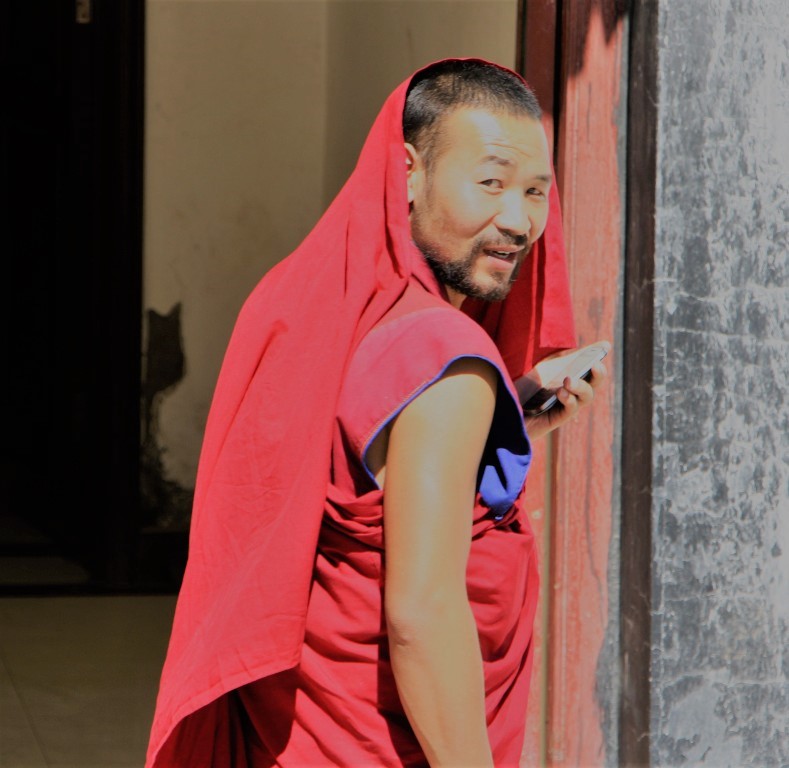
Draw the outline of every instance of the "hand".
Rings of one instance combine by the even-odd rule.
[[[607,379],[607,370],[603,361],[593,364],[591,371],[591,377],[588,382],[580,378],[574,379],[566,377],[557,392],[558,403],[542,414],[525,418],[527,433],[531,439],[537,439],[554,430],[571,419],[575,420],[580,410],[586,407],[593,401],[595,392]],[[560,358],[577,352],[577,350],[569,350],[558,354],[553,358]],[[610,350],[611,346],[607,341],[596,342]]]

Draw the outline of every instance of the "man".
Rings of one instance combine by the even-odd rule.
[[[532,454],[512,378],[524,374],[536,360],[575,345],[550,161],[536,100],[517,74],[480,60],[448,60],[423,69],[388,97],[348,182],[306,241],[261,281],[239,316],[217,385],[201,455],[187,565],[154,719],[147,766],[456,765],[517,765],[524,732],[537,582],[533,535],[518,503]],[[605,374],[599,365],[591,382],[564,380],[559,407],[527,424],[531,438],[553,429],[588,403]]]

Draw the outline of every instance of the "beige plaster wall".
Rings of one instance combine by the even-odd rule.
[[[237,312],[252,287],[271,265],[288,254],[305,236],[352,169],[370,124],[389,91],[418,67],[443,56],[482,56],[510,66],[514,61],[517,0],[147,0],[145,228],[144,238],[144,306],[165,315],[178,302],[182,307],[182,340],[186,363],[185,378],[163,396],[156,430],[166,477],[185,488],[193,487],[203,428],[219,367]]]
[[[325,144],[325,166],[324,203],[328,204],[351,172],[368,130],[388,94],[417,69],[435,60],[447,57],[479,56],[512,67],[515,61],[517,0],[328,0],[326,77],[327,97]]]
[[[168,479],[192,488],[205,419],[221,359],[241,303],[265,270],[295,246],[320,214],[323,170],[325,20],[324,0],[149,0],[147,6],[145,219],[144,240],[144,306],[163,314],[180,301],[186,368],[184,379],[166,394],[159,411],[158,438]]]

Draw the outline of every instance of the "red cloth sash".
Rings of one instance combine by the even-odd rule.
[[[224,358],[211,405],[199,461],[187,562],[162,675],[145,767],[242,765],[232,761],[233,745],[224,728],[232,701],[223,694],[250,682],[294,667],[300,659],[318,535],[326,497],[336,404],[347,363],[354,348],[402,294],[421,255],[410,239],[401,115],[410,77],[389,96],[373,125],[349,180],[313,229],[297,249],[264,276],[241,309]],[[490,332],[514,378],[550,351],[575,345],[556,187],[552,185],[548,225],[503,306],[484,311],[470,303],[468,311]],[[189,743],[206,761],[180,761],[177,744]]]

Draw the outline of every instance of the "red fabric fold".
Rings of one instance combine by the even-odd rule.
[[[422,257],[410,239],[401,119],[409,78],[389,96],[371,129],[351,177],[303,243],[261,280],[241,309],[226,352],[211,405],[199,462],[189,545],[189,556],[179,597],[150,738],[146,766],[215,765],[209,758],[182,762],[174,745],[185,742],[176,729],[188,730],[194,755],[212,755],[219,749],[213,740],[227,706],[218,700],[229,690],[298,664],[317,538],[327,494],[333,423],[340,386],[351,351],[405,290],[410,274],[420,266]],[[500,306],[482,307],[470,302],[467,311],[482,323],[496,342],[513,377],[519,376],[549,351],[575,346],[558,202],[554,184],[547,228],[507,299]],[[190,726],[183,720],[201,709]]]

